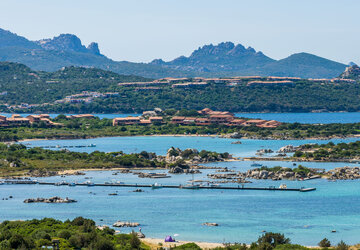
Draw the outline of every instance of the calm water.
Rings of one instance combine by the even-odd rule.
[[[64,140],[41,140],[24,142],[27,146],[32,147],[55,146],[83,146],[93,144],[97,147],[69,148],[71,150],[79,152],[91,152],[95,150],[106,152],[122,151],[126,153],[140,152],[144,150],[149,152],[153,152],[161,155],[165,155],[168,149],[173,146],[181,149],[192,148],[208,150],[220,152],[228,152],[237,157],[254,156],[257,150],[262,148],[271,149],[274,151],[285,145],[300,145],[306,143],[326,143],[330,140],[246,140],[241,139],[242,144],[232,144],[230,143],[238,140],[234,139],[227,139],[215,137],[201,137],[173,136],[140,136],[136,137],[111,137],[88,139]],[[346,142],[355,141],[358,139],[352,138],[348,138],[346,139],[339,139],[331,140],[336,143],[341,142]]]
[[[284,122],[295,123],[293,122],[314,124],[321,123],[325,124],[332,123],[353,123],[360,122],[360,112],[351,112],[349,113],[236,113],[235,115],[238,117],[257,118],[269,120],[276,120],[282,122]],[[116,117],[136,116],[140,116],[142,114],[93,114],[101,118],[107,118],[112,119]],[[3,113],[0,115],[11,116],[11,114],[7,113]],[[59,114],[50,114],[51,117],[55,117]],[[21,114],[25,116],[30,114]]]
[[[272,181],[268,180],[256,181],[246,186],[278,186],[284,182],[289,187],[316,187],[317,191],[308,193],[263,191],[241,191],[161,189],[156,190],[146,189],[144,193],[132,193],[133,188],[99,187],[82,187],[26,185],[0,185],[0,219],[27,219],[47,217],[54,217],[62,220],[82,216],[93,219],[99,224],[111,225],[118,220],[127,220],[141,223],[142,231],[149,237],[163,238],[167,235],[179,234],[178,239],[183,240],[218,242],[244,242],[249,243],[256,240],[263,230],[285,233],[295,243],[315,245],[325,237],[336,243],[341,240],[351,243],[359,243],[360,227],[360,181],[344,181],[330,182],[320,179],[303,182],[297,181]],[[96,148],[71,148],[73,150],[90,152],[94,150],[109,151],[139,152],[143,150],[164,154],[171,145],[184,149],[191,148],[214,150],[221,152],[227,151],[237,156],[253,156],[258,148],[270,148],[274,150],[288,144],[297,145],[310,142],[328,142],[320,141],[241,140],[243,144],[230,144],[234,140],[228,139],[201,137],[115,137],[80,140],[30,141],[28,146],[62,145],[87,145],[95,142]],[[86,174],[93,182],[100,183],[107,181],[122,181],[126,183],[145,183],[184,184],[191,179],[192,175],[171,175],[173,178],[156,180],[139,178],[131,174],[112,175],[113,171],[91,171]],[[77,199],[79,203],[69,204],[24,204],[23,199],[34,197],[49,197],[55,195]],[[248,170],[252,162],[242,161],[210,164],[244,171]],[[356,164],[334,163],[304,163],[305,166],[329,169],[346,165],[356,166]],[[53,181],[62,180],[84,182],[86,176],[70,176],[65,178],[57,177],[44,178]],[[277,165],[292,167],[292,162],[261,162],[269,167]],[[212,173],[216,170],[202,170],[202,174],[195,175],[194,178],[205,180],[208,173]],[[220,227],[207,227],[200,225],[205,222],[218,222]],[[2,200],[1,199],[13,194],[14,199]],[[343,141],[348,142],[356,139],[332,140],[338,142]],[[118,196],[109,196],[109,194],[117,191]],[[129,232],[129,229],[121,229],[122,232]],[[335,228],[338,233],[330,233]]]

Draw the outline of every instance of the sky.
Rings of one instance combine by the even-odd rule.
[[[149,62],[154,59],[161,58],[167,61],[182,55],[189,56],[193,50],[206,44],[215,44],[226,41],[237,43],[252,47],[275,59],[282,59],[294,53],[306,52],[347,64],[351,61],[360,64],[360,27],[360,0],[100,0],[0,0],[0,27],[32,40],[54,37],[62,33],[76,34],[86,46],[91,42],[98,42],[101,53],[117,61]]]

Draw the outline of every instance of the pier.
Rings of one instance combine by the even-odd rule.
[[[306,192],[315,191],[317,188],[277,188],[273,186],[267,187],[257,187],[233,186],[197,186],[194,188],[190,188],[186,186],[182,185],[161,185],[160,188],[165,188],[192,189],[196,190],[197,189],[223,190],[252,190],[257,191],[255,190],[262,191],[289,191]],[[151,184],[134,184],[112,183],[90,183],[92,184],[86,183],[77,183],[73,186],[87,186],[94,187],[98,186],[113,187],[123,187],[146,188],[151,188],[154,186]],[[68,183],[61,183],[61,184],[53,182],[46,182],[24,181],[10,181],[8,180],[3,183],[10,184],[22,184],[33,185],[37,184],[42,185],[64,186],[71,185]]]

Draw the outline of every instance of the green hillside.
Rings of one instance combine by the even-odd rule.
[[[1,107],[1,111],[22,112],[64,112],[87,113],[140,112],[158,107],[165,109],[201,109],[207,107],[216,110],[224,110],[242,112],[310,112],[314,110],[341,111],[360,111],[360,87],[359,83],[312,82],[307,80],[297,80],[292,84],[281,84],[275,85],[263,84],[251,86],[247,84],[250,80],[243,80],[240,84],[230,85],[223,83],[210,83],[206,86],[193,88],[173,88],[171,84],[166,83],[159,85],[155,88],[138,88],[138,86],[118,86],[120,82],[149,81],[143,77],[119,75],[115,73],[94,68],[68,67],[58,71],[50,73],[41,71],[34,71],[22,64],[8,63],[0,63],[0,104],[17,105],[24,103],[33,104],[51,103],[50,105],[28,108],[15,108],[9,109],[4,106]],[[68,103],[54,104],[56,100],[62,99],[66,96],[81,93],[82,91],[115,92],[119,94],[105,98],[95,98],[87,103]]]

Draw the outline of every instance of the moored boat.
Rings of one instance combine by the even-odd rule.
[[[151,188],[154,189],[159,189],[164,187],[162,185],[158,183],[153,183],[155,184],[152,184]]]

